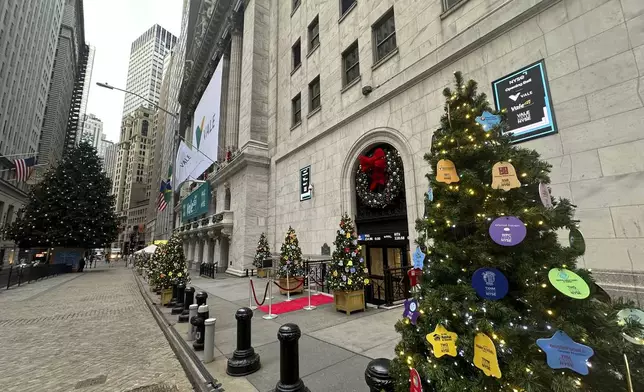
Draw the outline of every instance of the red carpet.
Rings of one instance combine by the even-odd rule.
[[[308,306],[308,296],[306,296],[290,301],[286,301],[278,303],[272,304],[272,313],[276,315],[299,310],[302,310],[304,306]],[[316,306],[327,304],[333,302],[333,297],[321,294],[316,294],[311,296],[311,305]],[[260,307],[258,309],[268,314],[268,304]]]

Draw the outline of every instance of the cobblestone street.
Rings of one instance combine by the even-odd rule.
[[[0,291],[0,390],[7,392],[47,391],[52,392],[74,391],[87,392],[122,392],[126,391],[147,392],[167,391],[178,392],[193,391],[190,383],[161,330],[144,302],[131,271],[121,264],[111,268],[105,267],[59,276],[6,291]]]

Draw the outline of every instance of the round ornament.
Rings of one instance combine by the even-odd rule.
[[[501,299],[507,295],[509,288],[509,284],[507,279],[499,270],[492,268],[481,268],[474,272],[472,280],[472,285],[480,297],[489,300],[497,300]]]
[[[579,255],[583,255],[586,249],[585,240],[581,232],[576,228],[572,228],[569,234],[569,238],[570,248],[577,252]]]
[[[637,309],[621,309],[617,314],[618,321],[619,325],[625,325],[629,321],[634,321],[640,323],[642,327],[638,335],[640,336],[630,336],[623,333],[623,337],[628,341],[634,344],[640,345],[644,345],[644,311]]]
[[[553,206],[552,200],[549,188],[548,187],[545,183],[539,183],[538,187],[540,199],[545,208],[552,208]]]
[[[522,221],[516,217],[512,216],[505,216],[497,218],[493,221],[489,228],[489,234],[493,241],[502,246],[514,246],[522,242],[526,236],[527,232],[526,227]]]
[[[369,207],[374,208],[384,208],[391,204],[401,192],[404,186],[403,181],[403,163],[398,151],[392,148],[377,148],[371,156],[360,156],[360,162],[356,174],[356,193],[362,202]]]
[[[422,392],[422,385],[420,376],[417,370],[413,368],[410,368],[410,392]]]
[[[584,299],[590,296],[590,289],[587,283],[577,274],[567,269],[554,268],[549,271],[548,277],[551,284],[560,292],[569,297],[576,299]]]

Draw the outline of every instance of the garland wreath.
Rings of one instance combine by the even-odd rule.
[[[356,174],[356,191],[358,196],[367,207],[376,208],[384,208],[393,202],[403,188],[403,164],[397,149],[386,148],[376,148],[371,156],[359,156],[359,165]]]

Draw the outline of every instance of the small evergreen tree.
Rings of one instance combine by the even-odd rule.
[[[266,238],[265,233],[261,233],[257,246],[256,253],[253,263],[256,268],[263,268],[264,261],[271,258],[271,254],[268,242]]]
[[[152,257],[149,264],[150,271],[149,275],[150,279],[150,284],[160,288],[168,288],[172,285],[173,281],[180,281],[186,283],[190,283],[190,278],[186,260],[183,251],[183,247],[181,239],[175,234],[166,243],[158,247]]]
[[[19,218],[8,228],[7,233],[21,248],[50,247],[105,248],[117,237],[117,221],[114,210],[114,196],[110,195],[111,182],[102,169],[102,164],[95,149],[84,141],[79,146],[68,151],[56,167],[51,168],[45,175],[43,181],[35,185],[30,192],[27,205],[18,213]]]
[[[327,283],[330,289],[337,291],[349,291],[362,290],[366,284],[370,284],[367,276],[368,270],[364,261],[360,253],[361,247],[358,243],[354,225],[351,219],[347,214],[344,214],[341,219],[334,244],[335,248],[333,254],[333,259],[327,277]]]
[[[302,256],[302,254],[297,236],[294,229],[290,225],[286,234],[285,239],[281,246],[279,267],[276,276],[286,278],[288,273],[288,277],[298,277],[304,275]]]
[[[422,383],[423,391],[456,392],[549,392],[601,392],[626,390],[626,371],[623,355],[628,354],[635,391],[644,389],[644,349],[625,340],[622,334],[639,336],[640,323],[617,324],[617,312],[633,304],[599,302],[591,297],[596,286],[589,271],[577,267],[581,239],[577,235],[569,248],[559,245],[556,230],[566,228],[575,233],[574,208],[568,200],[553,201],[547,191],[550,167],[535,151],[516,147],[502,132],[506,122],[489,126],[492,112],[484,94],[477,94],[475,81],[464,82],[460,73],[455,73],[455,90],[445,89],[446,105],[440,129],[436,131],[431,152],[424,157],[436,172],[428,175],[432,197],[426,198],[426,217],[417,222],[421,245],[428,245],[421,288],[407,304],[404,318],[395,325],[402,336],[391,369],[397,392],[410,391],[410,376],[416,391]],[[552,337],[566,338],[564,333],[576,343],[545,343]]]

